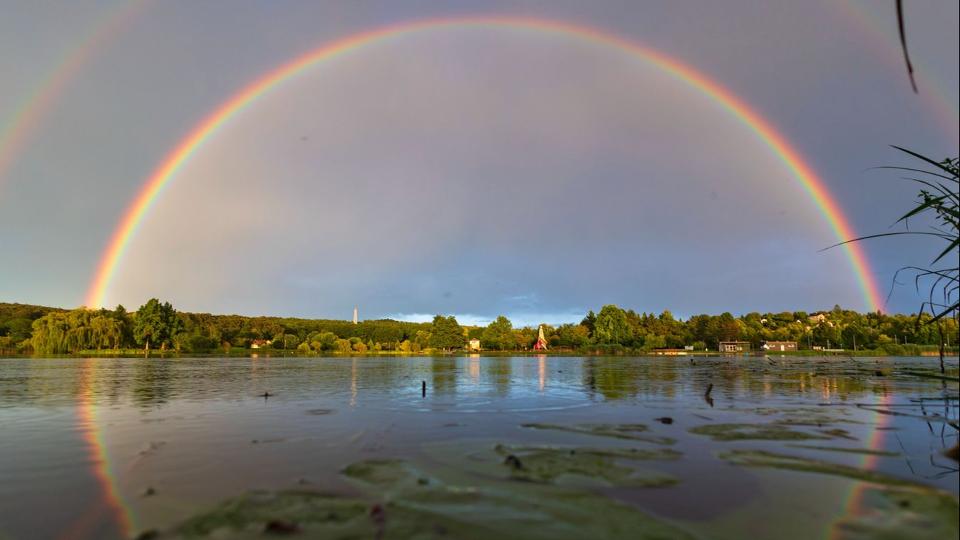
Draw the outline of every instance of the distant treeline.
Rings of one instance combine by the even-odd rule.
[[[455,350],[465,348],[469,340],[478,339],[483,350],[530,350],[537,339],[537,328],[517,328],[503,315],[484,327],[462,327],[453,316],[436,316],[432,323],[415,323],[390,320],[344,321],[177,312],[170,304],[152,299],[131,314],[122,305],[112,310],[64,309],[18,304],[0,303],[0,351],[30,354],[69,354],[99,350],[160,349],[191,353],[267,348],[291,351],[306,355],[330,353],[367,353],[385,351],[413,353],[429,350]],[[693,316],[686,320],[677,319],[668,311],[658,314],[639,313],[608,304],[597,313],[590,311],[580,323],[543,327],[549,347],[556,349],[614,351],[692,347],[696,350],[716,350],[720,341],[747,341],[757,350],[764,341],[795,341],[800,349],[826,348],[875,350],[890,354],[914,354],[919,346],[938,346],[942,337],[948,346],[956,346],[958,339],[957,319],[949,318],[927,325],[928,315],[860,313],[835,306],[832,310],[815,312],[749,313],[738,318],[729,313]]]

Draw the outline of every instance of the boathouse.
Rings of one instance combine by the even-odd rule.
[[[718,348],[719,352],[724,353],[736,354],[741,353],[747,353],[751,351],[751,343],[747,341],[721,341]]]

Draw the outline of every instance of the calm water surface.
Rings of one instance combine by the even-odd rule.
[[[0,538],[128,538],[148,529],[164,530],[222,500],[252,489],[281,489],[307,485],[335,493],[353,490],[339,472],[350,463],[371,458],[403,458],[426,470],[470,471],[472,454],[498,444],[647,448],[658,444],[552,429],[530,429],[522,424],[646,424],[649,436],[675,438],[680,460],[643,462],[643,468],[677,477],[676,486],[656,488],[616,488],[588,482],[586,487],[703,538],[828,538],[835,522],[860,511],[857,492],[863,482],[838,475],[736,466],[718,456],[731,449],[760,449],[869,469],[958,494],[957,465],[939,454],[957,441],[957,431],[942,421],[958,417],[955,383],[909,375],[911,369],[934,373],[938,359],[734,358],[633,358],[497,357],[415,358],[0,359]],[[876,456],[797,447],[797,441],[718,440],[688,431],[699,426],[727,423],[764,424],[783,420],[794,430],[817,434],[841,427],[846,432],[802,444],[889,451],[894,455]],[[951,358],[947,370],[957,375],[957,358]]]

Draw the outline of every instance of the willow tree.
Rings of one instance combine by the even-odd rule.
[[[68,332],[70,328],[67,320],[66,313],[60,312],[53,312],[33,321],[32,326],[31,345],[36,353],[45,354],[60,354],[68,352],[66,338]]]
[[[120,347],[123,335],[121,322],[116,318],[104,313],[102,313],[93,317],[89,320],[90,336],[93,346],[98,350],[105,348],[119,349]]]

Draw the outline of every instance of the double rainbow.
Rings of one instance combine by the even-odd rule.
[[[519,17],[477,17],[432,19],[403,23],[352,35],[316,49],[285,64],[253,82],[222,104],[194,128],[167,156],[145,183],[115,229],[101,258],[84,303],[91,308],[103,306],[108,289],[125,252],[143,219],[164,188],[191,157],[232,118],[265,94],[308,69],[324,61],[391,38],[439,27],[479,27],[510,28],[564,35],[626,51],[661,69],[706,95],[749,129],[773,151],[801,184],[828,223],[839,242],[857,236],[824,183],[783,135],[757,112],[717,82],[700,72],[676,59],[618,36],[592,28],[565,22]],[[880,309],[882,301],[864,253],[857,243],[843,245],[859,285],[866,307],[871,311]]]

